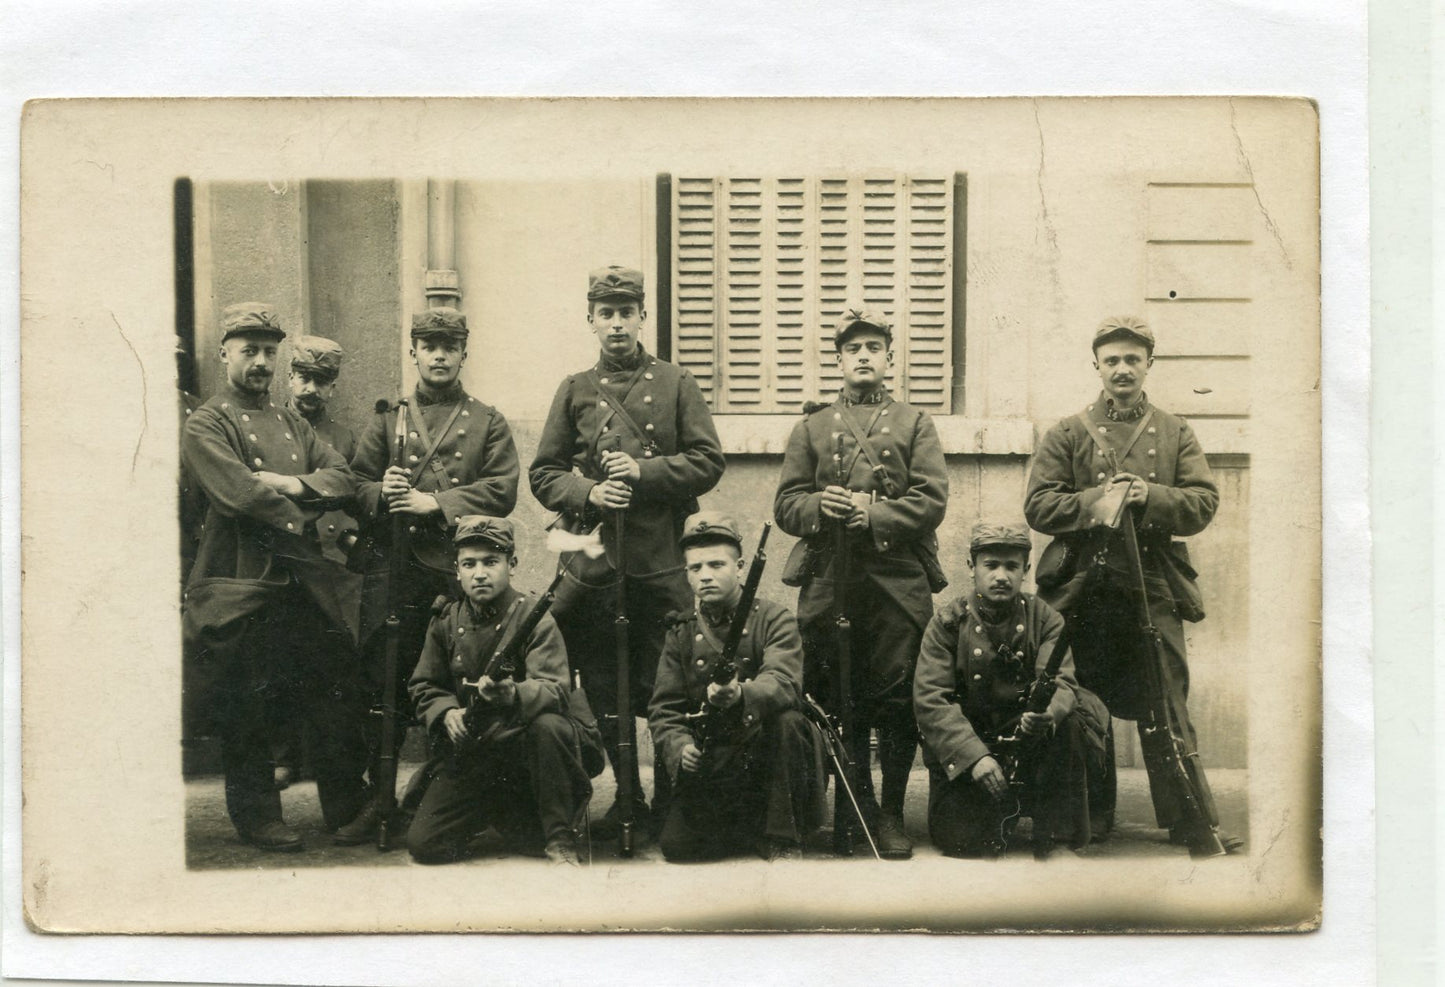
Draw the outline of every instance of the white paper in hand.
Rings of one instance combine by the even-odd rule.
[[[546,549],[550,552],[563,553],[581,551],[589,558],[595,559],[603,555],[605,550],[600,538],[597,527],[587,534],[578,534],[554,528],[548,532],[546,539]]]

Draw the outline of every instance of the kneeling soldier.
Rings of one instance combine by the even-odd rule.
[[[687,578],[695,598],[694,610],[673,616],[661,653],[649,717],[656,757],[674,783],[674,795],[661,829],[660,848],[669,861],[711,859],[754,848],[769,860],[800,858],[802,840],[817,818],[821,804],[820,771],[810,725],[799,711],[803,653],[797,623],[786,607],[756,598],[742,615],[742,539],[733,520],[717,512],[703,511],[688,518],[681,541]],[[715,679],[732,623],[740,619],[743,623],[732,679],[721,685]]]
[[[1091,825],[1088,779],[1101,779],[1108,712],[1097,697],[1077,685],[1061,616],[1041,600],[1019,590],[1029,566],[1030,539],[1025,525],[978,523],[973,528],[969,547],[974,591],[943,606],[926,628],[914,680],[914,706],[930,777],[928,815],[930,838],[946,856],[995,856],[1006,848],[1015,821],[1022,815],[1032,815],[1035,854],[1046,857],[1057,838],[1082,847],[1104,824]]]
[[[590,782],[582,761],[580,728],[568,716],[568,664],[562,637],[550,615],[543,615],[519,652],[511,672],[493,680],[487,673],[492,657],[510,644],[532,603],[510,585],[516,562],[513,524],[507,519],[473,515],[460,518],[453,540],[457,550],[456,569],[465,598],[447,603],[429,623],[421,656],[408,686],[413,702],[434,743],[449,743],[452,753],[439,768],[419,806],[407,838],[412,856],[422,863],[447,863],[462,857],[469,839],[490,825],[512,840],[545,842],[545,854],[552,863],[578,865],[575,826],[590,794]],[[474,717],[484,725],[475,736],[467,721]]]

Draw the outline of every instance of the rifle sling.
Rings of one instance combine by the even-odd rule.
[[[1076,417],[1112,468],[1117,472],[1121,462],[1129,453],[1153,417],[1155,409],[1151,408],[1140,420],[1121,451],[1116,454],[1106,445],[1084,413],[1080,412]]]
[[[625,408],[624,403],[642,377],[641,373],[637,374],[619,399],[605,391],[595,368],[583,375],[596,391],[599,403],[606,401],[609,414],[599,414],[598,430],[593,442],[593,448],[596,449],[601,440],[602,430],[614,413],[638,439],[645,450],[656,450],[656,444]]]
[[[846,480],[850,475],[860,455],[867,458],[871,470],[880,479],[884,486],[884,492],[891,497],[896,496],[891,479],[884,468],[878,463],[866,441],[866,437],[880,420],[882,413],[891,402],[884,401],[880,404],[865,428],[861,432],[855,422],[845,413],[841,415],[841,419],[855,441],[857,448],[843,473],[842,479]]]
[[[514,617],[525,600],[524,596],[519,595],[509,607],[501,622],[502,631],[499,637],[501,642],[495,649],[492,656],[483,667],[482,674],[488,674],[493,663],[498,656],[505,655],[513,645],[516,634],[508,635],[508,631],[512,630]]]
[[[699,610],[697,617],[698,628],[705,640],[718,654],[720,658],[724,650],[724,645],[710,626]]]

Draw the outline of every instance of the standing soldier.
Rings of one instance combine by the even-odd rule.
[[[354,477],[343,458],[320,440],[299,414],[270,402],[269,389],[283,332],[272,307],[262,303],[245,303],[225,308],[220,353],[227,379],[224,387],[189,417],[182,438],[182,463],[207,499],[205,521],[182,612],[188,645],[204,650],[220,671],[218,707],[228,813],[242,839],[267,850],[299,850],[302,836],[283,822],[280,797],[274,788],[269,735],[270,707],[280,699],[299,694],[315,730],[317,786],[326,827],[332,830],[356,816],[364,803],[365,747],[351,661],[352,631],[335,591],[340,568],[321,554],[314,521],[353,493]]]
[[[697,510],[697,497],[716,486],[726,465],[712,419],[696,382],[686,370],[649,355],[638,340],[646,317],[642,272],[614,265],[589,273],[587,320],[602,349],[595,367],[566,377],[556,393],[529,474],[532,492],[545,508],[562,513],[570,531],[591,530],[602,522],[606,556],[590,560],[582,551],[562,555],[567,574],[553,612],[567,643],[567,651],[599,713],[605,714],[603,736],[615,777],[618,773],[617,672],[614,621],[619,569],[627,577],[631,708],[635,716],[645,716],[669,612],[688,608],[691,598],[678,542],[686,517]],[[632,783],[637,802],[632,816],[645,833],[648,815],[634,761]],[[608,839],[618,831],[618,808],[615,803],[594,833]],[[625,558],[618,556],[617,525],[625,525]],[[665,785],[665,771],[653,779]]]
[[[362,588],[361,641],[372,697],[379,702],[383,689],[391,513],[407,515],[410,557],[401,591],[399,662],[396,671],[399,697],[403,695],[422,648],[436,599],[457,597],[451,536],[460,517],[476,514],[505,518],[515,506],[520,467],[510,428],[502,413],[468,394],[458,378],[467,357],[468,330],[464,314],[444,306],[413,315],[411,352],[419,377],[407,411],[406,467],[391,464],[397,409],[378,414],[362,439],[352,463],[359,481],[353,511],[366,528],[353,551],[361,553],[365,574]],[[365,814],[335,834],[338,844],[355,845],[372,840],[380,821],[379,807],[374,802]],[[379,731],[373,731],[371,781],[378,780]],[[398,750],[406,731],[396,730]]]
[[[342,347],[332,339],[306,334],[298,338],[293,345],[289,379],[290,395],[288,406],[306,420],[320,438],[350,462],[356,453],[357,442],[353,431],[330,412],[329,406],[334,395],[344,354]],[[342,564],[346,563],[346,554],[337,545],[337,538],[346,520],[345,513],[333,512],[318,520],[318,533],[327,556]]]
[[[1073,650],[1079,684],[1099,695],[1115,717],[1140,720],[1148,715],[1151,700],[1144,686],[1146,662],[1156,661],[1152,646],[1143,637],[1122,530],[1100,525],[1090,509],[1108,494],[1122,495],[1128,509],[1123,524],[1136,523],[1150,612],[1162,649],[1160,681],[1179,736],[1140,731],[1158,826],[1170,829],[1171,841],[1194,847],[1216,835],[1191,832],[1174,788],[1160,770],[1172,745],[1180,741],[1188,752],[1198,751],[1187,708],[1188,672],[1182,620],[1199,621],[1203,616],[1202,603],[1185,545],[1173,538],[1199,533],[1211,522],[1219,500],[1203,451],[1190,427],[1181,419],[1150,404],[1143,386],[1154,359],[1154,334],[1138,319],[1126,317],[1104,320],[1093,336],[1094,367],[1105,389],[1082,413],[1062,420],[1045,435],[1034,458],[1025,501],[1025,515],[1033,529],[1055,536],[1040,562],[1037,580],[1041,595],[1073,623]],[[1203,813],[1217,826],[1217,813],[1201,768],[1193,772]],[[1088,561],[1105,552],[1102,578],[1086,581]],[[1111,744],[1106,809],[1113,812],[1114,770]],[[1226,850],[1239,850],[1241,840],[1220,837]],[[1077,598],[1088,583],[1087,598]]]
[[[840,560],[833,557],[836,525],[845,525],[848,550],[845,608],[851,623],[851,682],[854,731],[849,739],[855,764],[869,765],[869,727],[878,728],[882,783],[882,807],[874,797],[871,772],[861,771],[858,793],[883,858],[907,859],[913,850],[902,824],[905,789],[919,740],[912,705],[912,680],[922,632],[932,615],[932,594],[943,587],[937,560],[935,531],[944,517],[948,487],[942,447],[929,414],[892,398],[884,381],[893,361],[891,325],[885,318],[861,308],[847,308],[836,326],[834,342],[845,383],[833,404],[804,406],[806,417],[792,429],[773,509],[780,529],[801,539],[785,569],[783,581],[800,587],[798,610],[806,656],[808,691],[829,696],[834,692],[813,686],[835,649],[835,578]]]
[[[308,422],[319,438],[349,462],[356,450],[356,440],[351,430],[328,413],[328,405],[334,393],[344,353],[339,343],[324,337],[303,334],[293,342],[289,379],[290,397],[286,406]],[[278,720],[273,741],[275,785],[283,790],[300,775],[303,742],[301,724],[295,712],[278,706]],[[346,564],[346,555],[337,545],[338,532],[346,523],[346,514],[339,510],[324,514],[316,523],[324,555],[340,564]],[[355,607],[359,580],[347,579],[338,587],[348,607]]]

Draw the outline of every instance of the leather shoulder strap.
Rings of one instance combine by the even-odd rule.
[[[882,402],[870,419],[866,428],[861,431],[845,411],[841,416],[841,420],[854,438],[857,448],[844,473],[845,478],[850,474],[860,455],[866,458],[872,471],[884,486],[884,492],[891,497],[896,496],[892,481],[886,471],[876,459],[867,443],[866,438],[880,419],[882,412],[892,402]]]
[[[1113,470],[1117,470],[1119,462],[1126,457],[1153,417],[1154,409],[1151,408],[1139,421],[1122,449],[1117,455],[1106,445],[1084,413],[1080,412],[1076,417],[1084,431],[1093,441]]]
[[[640,442],[644,449],[656,449],[656,444],[625,408],[624,403],[626,398],[642,377],[641,373],[637,374],[632,383],[620,398],[608,395],[603,389],[595,368],[587,371],[585,377],[597,393],[599,402],[607,399],[609,410],[615,414]],[[600,440],[600,427],[607,422],[607,416],[599,414],[599,433],[593,445]]]
[[[435,438],[429,435],[424,416],[419,407],[412,408],[410,418],[414,422],[419,438],[425,444],[426,449],[413,474],[412,485],[415,486],[421,475],[433,461],[437,449],[456,421],[468,399],[464,396],[456,405]],[[441,469],[439,462],[436,468]]]

